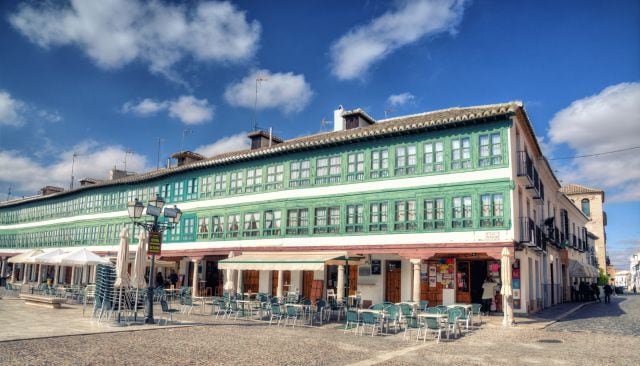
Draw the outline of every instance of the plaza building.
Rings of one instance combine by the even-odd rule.
[[[183,211],[179,225],[163,233],[160,271],[175,268],[180,276],[180,283],[208,293],[257,291],[280,296],[295,291],[309,299],[334,295],[340,300],[353,295],[365,305],[372,303],[428,300],[431,305],[459,302],[481,302],[483,281],[489,277],[500,283],[500,271],[512,271],[514,312],[530,313],[570,299],[569,285],[578,280],[592,280],[598,275],[590,260],[589,217],[566,197],[541,149],[521,102],[449,109],[378,120],[359,109],[334,111],[334,131],[285,140],[261,130],[250,132],[251,149],[206,157],[190,152],[178,152],[176,165],[135,175],[116,175],[105,181],[87,179],[83,185],[71,190],[45,189],[42,195],[0,203],[0,257],[5,259],[30,249],[86,247],[99,254],[115,254],[121,228],[129,226],[132,239],[139,233],[127,215],[127,203],[138,199],[145,202],[157,194]],[[27,267],[15,265],[12,281],[41,280],[42,272]],[[512,259],[512,268],[499,268],[502,249],[507,248]],[[71,281],[69,270],[59,269],[56,280]],[[498,293],[495,298],[498,312],[503,304]]]
[[[594,242],[595,256],[597,262],[596,266],[604,273],[607,273],[606,234],[607,216],[604,210],[605,194],[601,189],[587,187],[582,185],[574,184],[569,184],[561,187],[561,192],[565,194],[589,219],[586,228],[592,234]]]
[[[629,258],[630,262],[630,268],[629,272],[630,274],[630,282],[629,286],[631,290],[636,289],[636,293],[640,288],[640,252],[634,254]]]

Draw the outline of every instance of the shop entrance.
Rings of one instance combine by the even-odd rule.
[[[482,303],[482,294],[483,290],[482,286],[487,276],[487,261],[472,261],[471,264],[470,289],[471,303]]]
[[[312,294],[312,285],[314,276],[314,272],[305,270],[303,273],[302,292],[302,296],[307,299],[310,299]]]
[[[385,300],[389,302],[397,303],[401,301],[401,295],[400,291],[401,285],[401,261],[387,261],[386,264],[385,296]]]

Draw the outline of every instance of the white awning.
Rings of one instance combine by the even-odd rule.
[[[311,271],[324,270],[327,261],[343,257],[348,253],[344,252],[252,252],[219,261],[217,269],[244,270],[307,270]]]
[[[579,277],[592,278],[598,276],[597,270],[593,267],[588,265],[584,265],[576,260],[570,259],[569,268],[569,276],[574,277]]]

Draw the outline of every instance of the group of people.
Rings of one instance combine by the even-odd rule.
[[[155,286],[164,288],[167,284],[171,285],[171,286],[175,287],[178,281],[178,276],[175,271],[174,269],[171,269],[170,275],[168,277],[166,283],[162,273],[163,272],[157,272],[155,280]]]
[[[595,282],[589,283],[582,281],[579,283],[575,280],[571,288],[572,301],[576,302],[583,301],[596,301],[601,302],[600,295],[600,290],[598,286]]]

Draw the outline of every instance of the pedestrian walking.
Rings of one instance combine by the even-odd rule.
[[[579,293],[578,282],[576,281],[574,281],[573,286],[572,284],[571,289],[572,301],[576,302],[579,301]]]
[[[605,301],[605,303],[610,303],[611,301],[611,294],[613,293],[613,289],[611,285],[610,284],[606,284],[604,287]]]
[[[482,297],[483,309],[487,315],[490,315],[491,305],[495,297],[496,284],[491,277],[487,277],[485,281],[482,286],[483,290]]]

